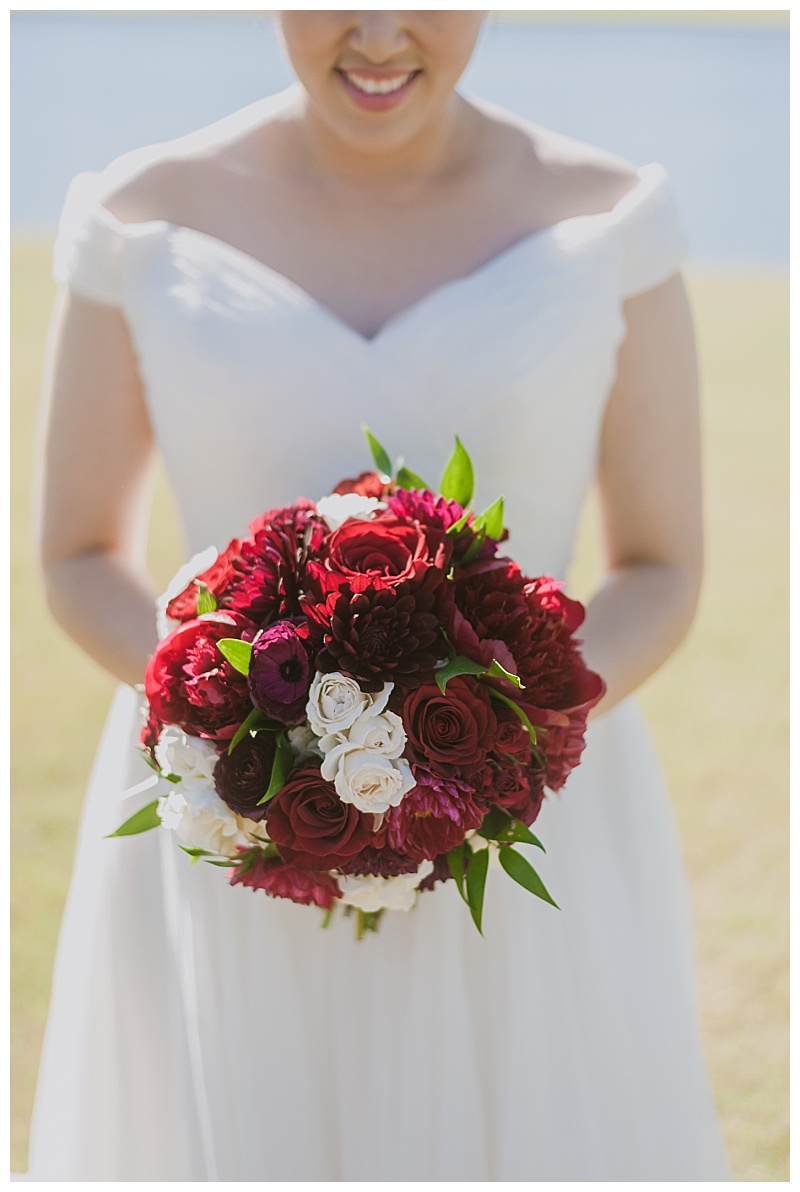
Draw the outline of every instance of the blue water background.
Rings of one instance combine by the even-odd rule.
[[[494,101],[544,125],[612,150],[637,164],[660,160],[671,175],[695,258],[706,263],[781,264],[788,258],[788,33],[781,30],[715,27],[524,22],[490,19],[462,84],[464,92]],[[80,170],[101,168],[123,151],[188,132],[285,86],[292,78],[269,17],[255,13],[143,13],[49,12],[11,14],[11,218],[17,230],[53,230],[69,180]]]

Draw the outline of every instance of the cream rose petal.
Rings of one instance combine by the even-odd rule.
[[[409,763],[403,759],[391,759],[368,750],[346,746],[338,756],[334,784],[341,801],[352,804],[362,811],[379,814],[399,805],[405,794],[416,784]]]
[[[377,510],[387,508],[386,503],[374,497],[366,497],[356,493],[332,494],[322,498],[317,502],[316,509],[318,515],[324,519],[331,531],[335,530],[347,520],[352,518],[360,520],[370,520]]]
[[[417,895],[417,886],[433,871],[433,862],[425,859],[416,872],[388,877],[376,875],[357,875],[337,876],[337,881],[342,892],[341,901],[344,905],[350,905],[367,912],[373,912],[384,909],[408,911],[414,906]]]

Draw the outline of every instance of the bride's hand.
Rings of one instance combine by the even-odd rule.
[[[146,520],[153,456],[152,435],[134,353],[126,323],[118,310],[88,301],[66,292],[59,296],[52,322],[45,379],[45,397],[38,465],[38,521],[40,556],[49,608],[65,630],[100,664],[126,683],[139,684],[156,641],[154,594],[144,566]]]
[[[585,659],[606,680],[607,694],[594,711],[602,713],[628,694],[659,667],[684,638],[695,614],[700,588],[703,554],[701,512],[700,437],[696,356],[689,304],[682,281],[677,276],[624,304],[628,332],[619,354],[617,378],[606,412],[602,434],[598,478],[604,530],[607,574],[602,585],[587,607],[587,618],[581,632]]]

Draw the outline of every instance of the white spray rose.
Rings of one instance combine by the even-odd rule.
[[[213,775],[218,756],[218,752],[210,741],[189,735],[176,726],[166,726],[162,731],[155,749],[155,757],[162,771],[180,777],[183,783],[190,784],[198,783],[204,786],[213,785]]]
[[[380,814],[399,804],[406,793],[416,785],[409,763],[403,758],[393,759],[367,749],[355,748],[346,743],[327,754],[321,766],[322,776],[329,781],[333,781],[338,795],[343,802],[352,804],[365,813]]]
[[[217,547],[211,546],[196,554],[178,570],[165,591],[156,601],[157,619],[157,629],[160,640],[164,638],[181,623],[168,617],[166,611],[168,604],[185,589],[192,580],[212,566],[218,557]]]
[[[369,912],[387,909],[408,911],[413,907],[416,900],[418,886],[433,869],[433,862],[425,859],[416,872],[388,877],[376,875],[357,875],[337,876],[337,881],[342,892],[341,902]]]
[[[386,683],[380,693],[372,694],[363,692],[356,680],[337,672],[327,674],[317,673],[311,684],[306,712],[311,729],[320,738],[346,731],[362,715],[376,715],[383,712],[393,689],[393,683]]]
[[[387,508],[386,503],[374,497],[366,497],[356,493],[332,494],[322,498],[316,503],[316,510],[319,516],[323,518],[331,531],[335,530],[348,519],[370,520],[377,510]]]
[[[322,756],[319,739],[308,724],[301,724],[288,730],[287,737],[294,753],[297,764],[302,764],[312,759],[316,761]]]
[[[179,843],[188,848],[201,848],[221,856],[236,857],[237,847],[247,847],[253,844],[248,833],[262,831],[262,826],[251,820],[235,815],[219,797],[213,787],[193,783],[188,787],[181,783],[159,800],[158,813],[164,827],[174,832]]]

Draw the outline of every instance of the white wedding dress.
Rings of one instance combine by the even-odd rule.
[[[548,797],[535,828],[549,851],[536,865],[562,910],[549,907],[492,870],[481,939],[452,883],[420,898],[413,913],[387,912],[378,934],[356,943],[351,919],[320,930],[322,913],[229,885],[220,869],[190,864],[166,831],[120,840],[104,839],[138,804],[123,793],[149,773],[137,755],[138,696],[121,687],[112,708],[92,774],[60,941],[33,1123],[29,1178],[47,1180],[711,1181],[730,1180],[698,1039],[690,924],[679,845],[660,773],[635,703],[628,700],[591,725],[583,760],[561,795]],[[121,307],[131,329],[156,435],[182,515],[188,553],[230,540],[261,510],[326,493],[340,479],[370,466],[358,425],[364,422],[420,475],[436,480],[457,432],[475,460],[478,507],[505,493],[511,553],[529,574],[566,574],[581,505],[595,468],[600,426],[624,329],[621,301],[675,273],[685,248],[663,170],[651,164],[611,213],[567,219],[525,238],[472,273],[433,291],[366,341],[287,278],[214,237],[161,221],[122,226],[101,206],[103,176],[81,175],[71,189],[56,249],[56,276],[87,298]]]

